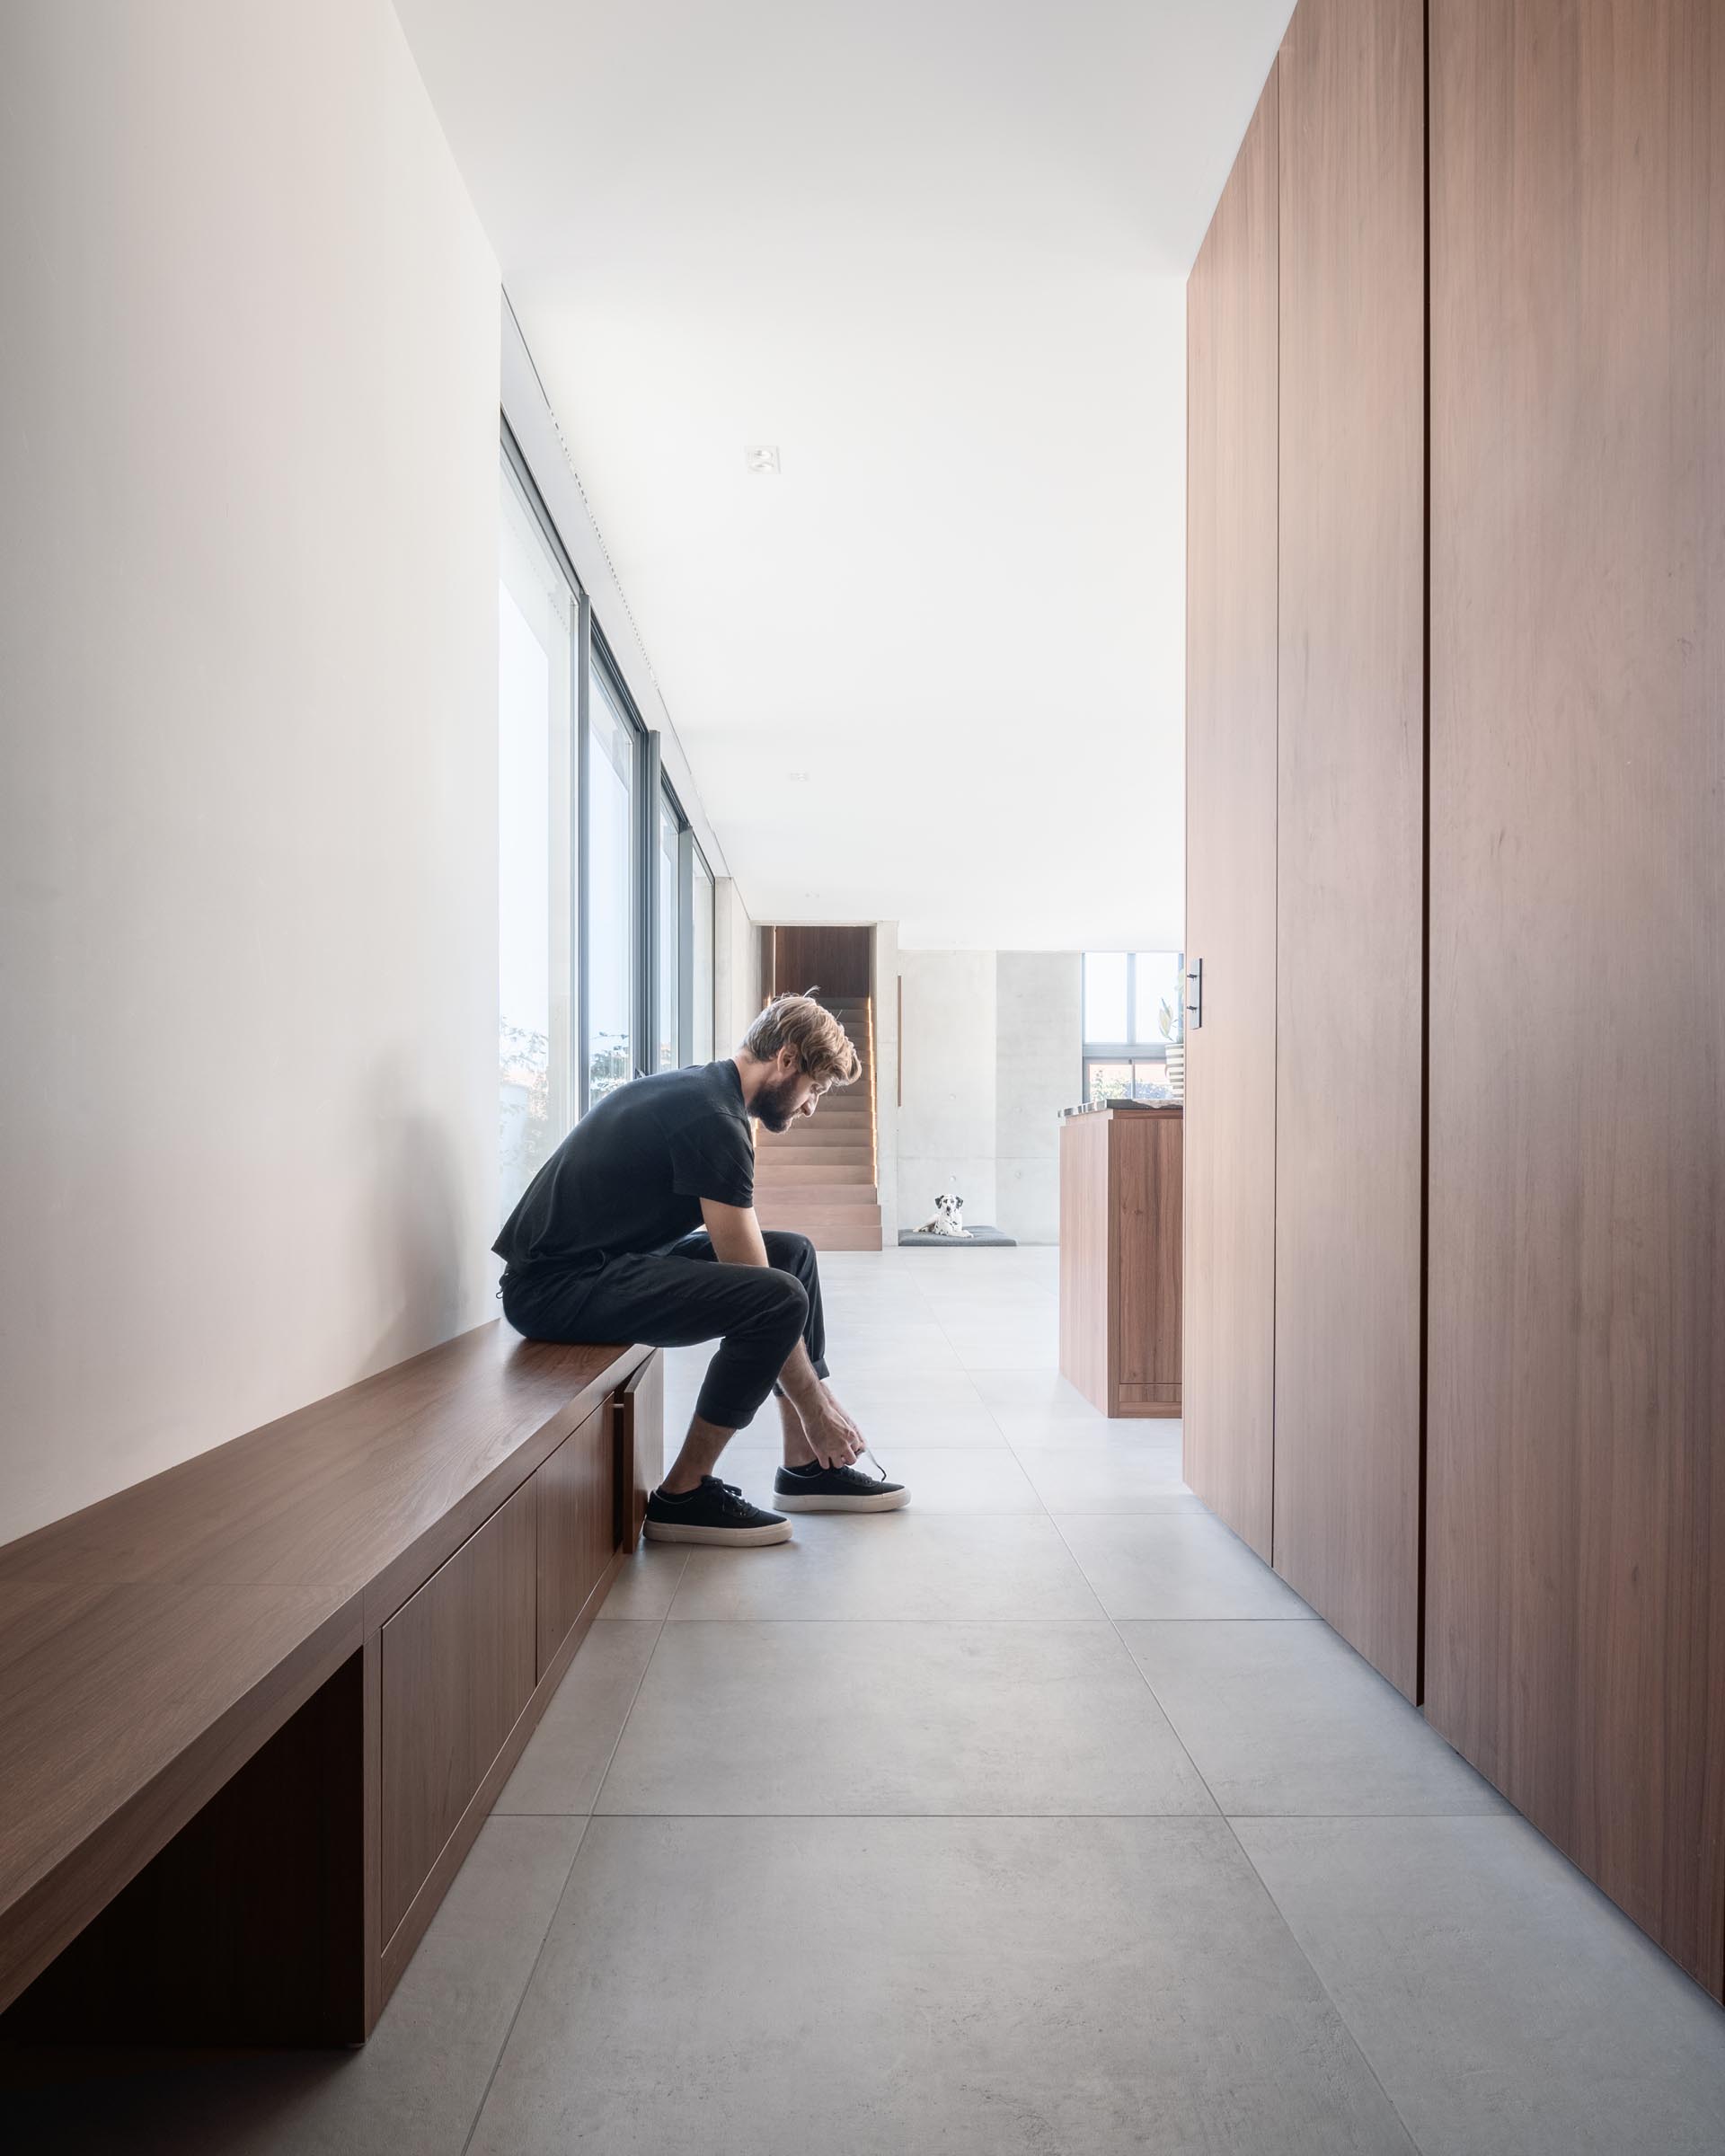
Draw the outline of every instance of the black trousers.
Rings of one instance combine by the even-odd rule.
[[[528,1338],[563,1343],[624,1342],[666,1347],[691,1345],[719,1337],[721,1344],[706,1372],[694,1412],[719,1427],[746,1427],[770,1392],[781,1392],[776,1376],[801,1337],[819,1377],[827,1377],[820,1285],[814,1245],[800,1233],[764,1230],[768,1268],[721,1263],[704,1230],[686,1238],[664,1255],[622,1255],[609,1259],[596,1271],[505,1272],[500,1290],[505,1313],[512,1326]]]

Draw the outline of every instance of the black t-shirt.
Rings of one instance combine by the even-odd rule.
[[[702,1224],[702,1197],[740,1208],[753,1206],[754,1138],[737,1066],[729,1057],[703,1065],[650,1074],[613,1090],[592,1107],[536,1173],[492,1247],[517,1275],[553,1266],[584,1268],[622,1253],[661,1253]]]

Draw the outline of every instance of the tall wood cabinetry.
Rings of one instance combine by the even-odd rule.
[[[1187,913],[1189,949],[1206,954],[1203,1026],[1188,1030],[1184,1186],[1184,1453],[1186,1479],[1206,1503],[1268,1561],[1270,1556],[1274,1349],[1276,1023],[1278,93],[1272,73],[1189,281]]]
[[[1300,0],[1278,62],[1281,117],[1277,848],[1275,1568],[1410,1698],[1418,1697],[1423,733],[1424,22],[1422,0]]]
[[[1725,11],[1713,0],[1433,0],[1431,24],[1431,940],[1428,1711],[1438,1727],[1715,1994],[1725,1981]]]
[[[1688,1971],[1725,1992],[1725,13],[1698,0],[1301,0],[1193,274],[1189,297],[1189,952],[1204,962],[1203,1017],[1188,1047],[1185,1388],[1191,1484]]]

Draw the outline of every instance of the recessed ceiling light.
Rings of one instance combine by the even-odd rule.
[[[792,782],[809,782],[811,777],[811,773],[805,770],[794,770],[790,772],[788,775]]]
[[[779,474],[781,470],[779,448],[775,446],[752,445],[746,447],[746,466],[751,473]]]

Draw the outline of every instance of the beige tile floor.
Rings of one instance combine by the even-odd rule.
[[[7,2151],[317,2152],[319,2156],[1079,2156],[1416,2152],[1433,2156],[1714,2156],[1725,2146],[1725,2019],[1183,1488],[1177,1425],[1105,1421],[1057,1376],[1054,1251],[836,1253],[825,1259],[835,1385],[914,1497],[904,1515],[799,1520],[791,1547],[736,1554],[644,1548],[617,1585],[369,2046],[342,2057],[85,2057],[7,2120]],[[725,1471],[761,1499],[771,1490],[773,1409],[736,1443]],[[687,1415],[705,1354],[669,1356],[671,1415]]]

